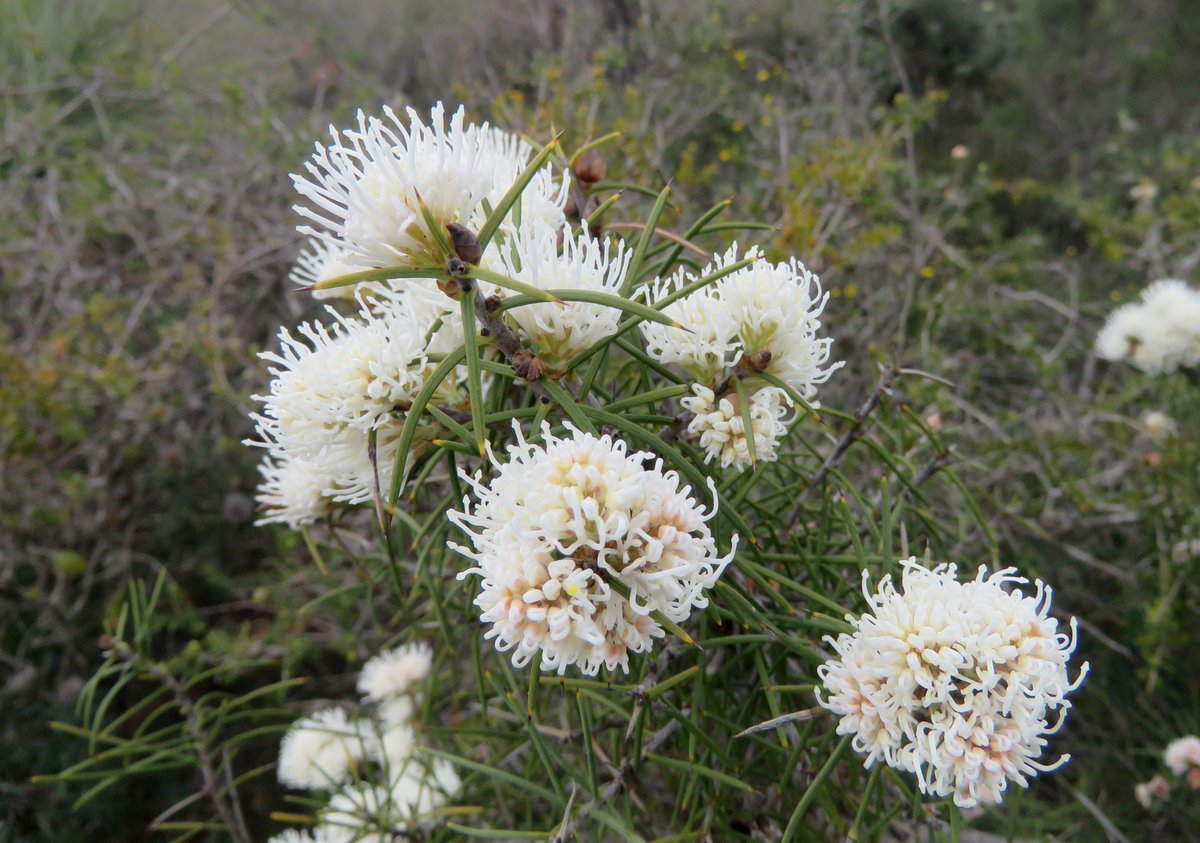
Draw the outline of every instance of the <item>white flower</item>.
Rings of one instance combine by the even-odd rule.
[[[1155,410],[1144,413],[1141,420],[1144,429],[1151,439],[1155,441],[1161,441],[1175,434],[1179,427],[1172,418],[1162,411]]]
[[[1114,310],[1097,336],[1096,349],[1101,359],[1124,360],[1149,374],[1171,373],[1180,368],[1200,365],[1200,293],[1179,280],[1165,279],[1153,283],[1142,292],[1141,301],[1124,305]]]
[[[341,244],[313,238],[299,255],[295,266],[289,275],[290,282],[302,287],[310,287],[327,280],[358,271],[364,268],[356,263]],[[317,299],[339,299],[354,300],[359,291],[386,289],[384,285],[377,282],[367,282],[361,284],[344,286],[312,291],[312,296]]]
[[[686,369],[700,382],[716,384],[726,368],[733,365],[740,353],[740,345],[736,337],[738,326],[732,311],[726,307],[717,285],[719,280],[663,307],[661,312],[689,328],[686,332],[663,324],[645,321],[639,325],[647,344],[647,352],[659,362],[679,365]],[[659,279],[640,289],[650,305],[654,305],[703,277],[721,270],[738,260],[736,247],[718,256],[697,275],[682,267],[667,279]],[[758,253],[752,249],[745,257],[756,257]]]
[[[681,405],[695,416],[688,426],[688,432],[700,435],[700,443],[706,454],[705,463],[717,458],[723,468],[734,467],[741,471],[752,463],[737,393],[726,393],[718,402],[712,389],[696,383],[692,387],[694,395],[681,399]],[[787,395],[776,387],[765,387],[748,396],[752,430],[756,457],[761,462],[775,461],[777,444],[788,432],[784,419],[787,414]]]
[[[1164,763],[1175,774],[1181,776],[1186,774],[1190,768],[1196,767],[1200,768],[1200,738],[1190,735],[1177,739],[1169,744],[1164,753]]]
[[[650,615],[656,609],[676,623],[685,620],[693,609],[708,605],[704,590],[712,587],[734,553],[721,558],[706,522],[716,513],[703,511],[674,472],[663,472],[661,462],[648,453],[628,453],[624,442],[570,430],[566,438],[556,438],[544,424],[541,445],[528,443],[516,426],[517,441],[489,484],[463,474],[479,501],[473,507],[466,498],[462,509],[447,516],[468,535],[472,548],[450,545],[477,564],[459,575],[479,574],[484,582],[475,602],[500,651],[514,650],[512,663],[521,668],[540,652],[542,669],[563,673],[574,663],[591,676],[602,666],[628,671],[628,652],[647,652],[664,630]]]
[[[279,834],[272,836],[267,843],[314,843],[314,838],[306,832],[293,829],[288,829]]]
[[[409,693],[422,680],[428,676],[432,667],[432,652],[427,644],[418,643],[392,649],[375,656],[364,665],[358,683],[358,689],[367,700],[382,701],[392,697]]]
[[[351,765],[365,757],[367,733],[362,722],[350,718],[344,709],[334,707],[295,721],[282,740],[277,773],[280,782],[290,787],[310,789],[331,789],[346,781],[349,776]]]
[[[321,817],[324,828],[334,835],[340,832],[344,837],[331,836],[330,840],[388,840],[392,831],[417,824],[456,795],[462,785],[452,765],[439,758],[430,762],[414,757],[406,759],[400,771],[388,786],[362,782],[346,786],[333,796]]]
[[[429,763],[419,760],[414,760],[404,767],[402,774],[395,779],[390,789],[392,803],[400,813],[414,819],[423,817],[444,805],[461,790],[461,782],[453,766],[443,759],[435,758]]]
[[[309,176],[293,175],[294,187],[311,204],[297,206],[296,211],[316,223],[318,228],[303,226],[300,232],[342,244],[361,266],[441,266],[447,257],[439,248],[421,207],[422,201],[438,227],[457,222],[477,232],[487,218],[486,206],[495,207],[533,157],[530,145],[510,134],[484,125],[467,125],[461,107],[446,121],[442,104],[433,107],[428,124],[411,108],[405,121],[385,107],[385,119],[358,114],[358,128],[339,133],[331,127],[332,142],[327,146],[318,145],[312,158],[305,166]],[[520,197],[521,223],[561,226],[563,183],[556,183],[550,165],[540,169]],[[507,221],[508,231],[517,224],[511,214]]]
[[[605,240],[603,245],[585,231],[577,238],[567,233],[559,252],[556,232],[548,227],[537,226],[516,235],[509,246],[502,249],[502,272],[512,278],[543,290],[565,289],[619,294],[632,253],[622,243]],[[615,332],[622,311],[603,305],[579,302],[533,304],[513,309],[509,313],[528,337],[537,343],[539,356],[550,368],[560,368],[574,356]]]
[[[334,502],[361,503],[372,499],[377,479],[380,490],[390,486],[405,408],[422,386],[430,370],[425,355],[427,327],[416,320],[428,317],[401,297],[383,301],[360,299],[363,307],[357,320],[334,315],[330,328],[316,321],[299,326],[300,340],[285,329],[280,332],[282,350],[259,355],[273,363],[269,395],[254,397],[264,404],[262,413],[253,416],[261,440],[247,443],[269,449],[275,463],[298,462],[310,467],[321,485],[321,493]],[[298,523],[307,514],[302,506],[286,507],[287,502],[302,500],[302,486],[284,488],[284,478],[266,474],[258,496],[269,504],[273,499]],[[375,463],[370,459],[370,434],[375,436]]]
[[[281,352],[262,352],[259,357],[274,363],[269,395],[254,397],[264,403],[264,415],[276,423],[281,439],[307,439],[335,425],[369,431],[400,404],[411,401],[423,384],[426,361],[424,354],[425,337],[409,311],[398,305],[362,310],[360,319],[347,319],[330,310],[334,319],[328,327],[317,321],[300,325],[298,331],[304,341],[297,339],[285,328],[280,331]]]
[[[740,364],[751,374],[764,371],[776,376],[813,405],[818,386],[844,363],[829,363],[832,339],[818,337],[821,314],[829,296],[821,290],[819,279],[794,258],[786,263],[773,264],[760,260],[730,274],[696,292],[665,307],[662,311],[688,327],[690,333],[647,321],[639,324],[647,341],[647,351],[660,362],[684,365],[701,383],[716,384],[726,368]],[[737,244],[718,257],[697,276],[683,267],[667,281],[658,280],[644,290],[652,305],[701,278],[739,261]],[[754,248],[743,257],[758,257]]]
[[[403,820],[393,808],[390,789],[365,782],[358,782],[347,786],[335,793],[320,816],[322,824],[320,828],[330,843],[351,843],[383,843],[391,839],[390,831],[395,825],[403,824]]]
[[[263,480],[256,495],[262,514],[254,523],[261,525],[272,523],[283,523],[294,529],[313,523],[331,510],[333,500],[324,493],[330,481],[316,466],[303,460],[267,455],[258,468]]]
[[[817,669],[828,697],[818,702],[841,717],[837,733],[854,735],[852,744],[870,767],[879,761],[916,774],[922,793],[952,797],[960,807],[999,803],[1009,780],[1026,787],[1028,776],[1055,769],[1068,760],[1066,755],[1049,765],[1038,762],[1049,736],[1059,729],[1070,703],[1064,698],[1084,680],[1087,664],[1073,682],[1067,675],[1067,662],[1075,646],[1073,619],[1070,635],[1058,631],[1058,621],[1049,615],[1051,592],[1038,581],[1033,596],[1003,587],[1028,582],[1009,567],[989,575],[982,566],[974,582],[958,583],[953,564],[926,569],[913,558],[903,561],[902,591],[897,591],[888,575],[881,580],[877,593],[869,593],[866,571],[863,588],[871,609],[860,617],[847,616],[857,632],[827,639],[839,656]]]

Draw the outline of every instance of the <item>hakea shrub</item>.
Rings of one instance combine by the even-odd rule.
[[[902,370],[886,371],[874,395],[850,427],[835,445],[796,434],[807,418],[826,426],[818,393],[840,367],[821,320],[831,295],[797,258],[775,261],[737,242],[714,254],[675,234],[656,244],[668,194],[662,191],[645,225],[611,226],[637,235],[614,238],[606,217],[621,194],[600,198],[607,167],[592,144],[567,157],[555,141],[544,148],[437,106],[427,115],[386,111],[320,143],[296,183],[307,244],[289,280],[322,301],[324,315],[279,333],[250,444],[263,450],[258,521],[304,531],[309,548],[325,529],[344,550],[346,531],[368,522],[383,537],[393,594],[409,608],[395,619],[407,625],[437,624],[449,663],[472,651],[475,668],[452,677],[486,723],[463,736],[529,728],[531,743],[494,758],[477,746],[471,759],[423,750],[418,691],[435,664],[429,649],[410,647],[378,655],[361,670],[359,706],[327,708],[297,720],[282,740],[277,774],[282,785],[314,792],[312,830],[287,830],[278,841],[406,838],[436,828],[467,771],[512,785],[511,767],[532,746],[550,778],[525,793],[565,796],[559,778],[586,768],[593,795],[550,808],[564,841],[591,816],[611,830],[619,819],[605,808],[643,764],[662,764],[663,786],[699,752],[715,764],[722,745],[706,735],[705,715],[722,730],[767,699],[777,715],[779,688],[812,690],[792,675],[802,670],[825,686],[820,704],[842,717],[836,731],[867,759],[915,773],[920,791],[966,806],[999,803],[1007,784],[1062,764],[1039,760],[1084,672],[1070,680],[1065,663],[1075,644],[1049,615],[1049,588],[1025,597],[1011,568],[960,585],[952,565],[929,570],[905,561],[901,592],[886,577],[850,633],[826,640],[834,659],[804,627],[816,604],[828,611],[862,568],[806,567],[809,541],[834,561],[872,527],[844,520],[845,496],[809,496],[845,476],[839,466]],[[528,704],[511,722],[489,720],[497,669],[517,688],[512,668],[530,671]],[[596,791],[600,733],[616,726],[638,736],[633,756],[603,763],[615,778]],[[543,676],[581,695],[540,732],[536,711]],[[803,799],[759,832],[793,840],[812,800]],[[637,702],[626,726],[620,705],[589,709],[617,687]],[[711,700],[659,708],[653,701],[686,686]],[[499,827],[484,817],[472,831],[447,820],[443,830],[503,838]],[[685,720],[690,747],[673,760],[662,756]],[[410,535],[418,562],[406,567],[395,535]],[[785,744],[798,738],[786,716],[772,720]],[[742,820],[708,814],[713,828],[735,828]],[[794,754],[784,776],[805,791]],[[416,584],[431,597],[424,616],[414,599]],[[688,236],[699,236],[721,206],[698,221]],[[642,734],[666,710],[679,717]],[[508,656],[494,663],[481,640]],[[890,535],[893,509],[878,506]],[[773,769],[748,761],[747,774]],[[831,533],[850,532],[839,550]]]

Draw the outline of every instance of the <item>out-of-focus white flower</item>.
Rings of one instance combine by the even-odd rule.
[[[331,510],[333,500],[324,493],[330,481],[316,466],[303,460],[267,455],[257,469],[263,478],[256,495],[262,515],[254,522],[259,525],[274,523],[283,523],[294,529],[313,523]]]
[[[632,252],[618,241],[605,240],[602,244],[584,230],[578,238],[566,233],[560,252],[555,231],[542,225],[516,235],[502,251],[502,272],[517,280],[543,290],[564,289],[619,294]],[[615,332],[622,311],[602,305],[580,302],[529,304],[509,311],[526,335],[537,343],[539,357],[551,368],[561,367],[574,356]]]
[[[1148,177],[1141,177],[1137,184],[1130,189],[1129,194],[1131,198],[1143,203],[1150,203],[1158,196],[1158,188],[1154,181]]]
[[[407,818],[398,815],[392,804],[391,794],[388,788],[364,782],[358,782],[346,786],[333,795],[325,809],[320,814],[321,825],[319,829],[330,843],[348,843],[352,841],[366,843],[385,843],[391,839],[391,831],[394,827],[404,825]]]
[[[1152,440],[1161,441],[1175,434],[1178,428],[1176,423],[1172,418],[1162,411],[1155,410],[1144,413],[1141,420],[1143,427]]]
[[[1136,801],[1144,808],[1148,810],[1152,808],[1156,802],[1169,796],[1170,786],[1166,779],[1157,774],[1149,781],[1137,784],[1134,789]]]
[[[402,695],[382,700],[378,705],[377,710],[379,718],[385,729],[410,724],[415,712],[415,704],[414,697],[409,695]]]
[[[965,144],[956,144],[951,150],[951,157],[955,160],[963,160],[970,156],[970,150]]]
[[[1141,301],[1124,305],[1114,310],[1097,336],[1096,345],[1097,354],[1104,359],[1126,361],[1149,374],[1171,373],[1178,369],[1200,365],[1200,293],[1181,280],[1165,279],[1153,283],[1142,292]]]
[[[268,843],[314,843],[314,838],[306,832],[294,829],[288,829],[268,839]]]
[[[436,758],[430,761],[415,759],[403,768],[402,773],[394,780],[390,790],[392,804],[403,814],[414,819],[423,817],[444,805],[461,790],[461,782],[453,766],[443,759]]]
[[[432,652],[427,644],[415,643],[385,651],[369,660],[363,667],[358,682],[358,689],[367,700],[380,701],[411,692],[420,682],[428,676],[432,667]]]
[[[487,207],[495,207],[533,157],[530,145],[515,136],[486,125],[467,124],[461,107],[447,120],[441,102],[433,107],[428,124],[410,107],[405,120],[386,107],[382,119],[359,112],[357,128],[340,132],[331,127],[331,142],[326,147],[318,144],[311,160],[304,165],[308,175],[292,175],[295,188],[309,202],[295,209],[317,225],[301,227],[301,232],[343,245],[361,266],[441,266],[446,257],[439,248],[421,207],[422,201],[438,228],[455,222],[477,231],[487,218]],[[548,164],[537,173],[520,197],[521,225],[542,224],[557,228],[562,223],[563,183]],[[509,230],[516,225],[513,214],[505,221]]]
[[[692,387],[693,395],[681,399],[681,405],[695,416],[688,426],[688,431],[699,435],[701,447],[706,451],[705,463],[717,459],[723,468],[734,467],[739,471],[752,464],[741,408],[738,404],[739,396],[728,392],[717,401],[713,390],[695,383]],[[786,435],[787,395],[776,387],[764,387],[748,397],[756,458],[763,462],[775,461],[778,442]]]
[[[664,630],[650,615],[656,609],[676,623],[685,620],[693,609],[708,605],[704,590],[712,587],[735,552],[721,558],[706,522],[716,513],[703,511],[674,472],[663,472],[661,462],[648,453],[628,453],[625,444],[608,436],[598,437],[570,428],[568,437],[557,438],[543,425],[543,445],[528,443],[515,424],[517,438],[490,483],[463,474],[479,501],[473,506],[465,498],[462,511],[450,511],[447,517],[467,534],[472,547],[450,546],[477,563],[458,577],[478,574],[484,581],[475,602],[500,651],[513,650],[512,663],[521,668],[540,652],[542,670],[562,672],[577,663],[585,674],[594,675],[602,665],[628,671],[628,653],[647,651]]]
[[[818,702],[841,717],[837,733],[854,735],[852,746],[865,755],[868,768],[881,760],[891,766],[916,773],[922,793],[952,797],[960,807],[999,803],[1010,780],[1026,787],[1027,777],[1055,769],[1068,760],[1067,755],[1048,765],[1038,762],[1049,736],[1059,729],[1070,705],[1065,696],[1082,682],[1087,664],[1073,682],[1067,675],[1067,662],[1075,647],[1074,620],[1069,635],[1058,630],[1058,621],[1049,615],[1051,591],[1038,582],[1033,596],[1004,587],[1028,582],[1009,567],[989,575],[982,566],[974,582],[959,583],[953,564],[926,569],[913,558],[903,561],[902,591],[895,588],[889,575],[881,579],[877,593],[870,593],[864,571],[864,592],[871,608],[862,617],[847,616],[857,632],[827,639],[839,656],[817,669],[827,695]],[[1053,725],[1048,722],[1051,712],[1058,712]]]
[[[819,385],[844,363],[829,363],[832,339],[818,337],[820,317],[829,295],[821,290],[819,279],[794,258],[787,263],[772,264],[761,260],[734,272],[699,291],[666,306],[662,311],[687,326],[691,333],[650,322],[640,323],[649,353],[662,363],[677,363],[688,369],[702,383],[716,383],[725,368],[746,360],[748,373],[765,372],[776,376],[812,405]],[[693,282],[740,260],[736,243],[697,276],[683,268],[666,281],[656,281],[644,290],[652,305]],[[756,257],[758,251],[751,249],[744,257]]]
[[[1188,735],[1171,742],[1167,747],[1164,753],[1164,763],[1175,775],[1184,776],[1191,767],[1200,767],[1200,738],[1193,735]]]
[[[310,789],[333,789],[348,779],[352,764],[361,760],[365,755],[368,734],[363,721],[352,720],[344,709],[335,707],[318,712],[295,722],[282,739],[277,773],[280,782],[290,787]]]

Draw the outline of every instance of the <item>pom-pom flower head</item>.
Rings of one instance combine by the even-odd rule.
[[[296,190],[311,204],[297,206],[298,213],[316,223],[318,228],[303,226],[300,231],[344,246],[355,264],[365,267],[441,265],[446,258],[437,244],[445,231],[431,231],[426,211],[439,228],[455,222],[477,231],[487,217],[487,207],[495,207],[533,157],[528,143],[490,126],[467,124],[461,106],[447,121],[441,103],[433,107],[428,125],[415,110],[407,109],[407,121],[385,107],[385,119],[358,114],[358,128],[340,133],[331,128],[332,142],[327,146],[318,145],[312,159],[305,166],[309,176],[293,175]],[[520,197],[522,224],[541,224],[556,228],[562,223],[562,184],[556,184],[549,165],[538,172]]]
[[[692,294],[667,305],[662,312],[688,326],[691,333],[644,321],[640,326],[647,343],[647,351],[660,362],[680,364],[702,384],[716,384],[728,367],[739,366],[745,374],[765,372],[776,376],[813,405],[818,385],[824,383],[843,363],[829,363],[832,339],[818,337],[820,318],[829,294],[821,292],[819,279],[795,259],[775,265],[761,260],[735,271]],[[737,244],[719,256],[698,275],[683,267],[666,281],[661,280],[643,289],[652,305],[703,277],[739,262]],[[759,255],[753,248],[743,256],[750,259]]]
[[[1086,662],[1074,682],[1067,675],[1067,660],[1075,648],[1074,619],[1071,636],[1059,631],[1057,620],[1049,615],[1051,592],[1038,581],[1034,596],[1003,587],[1028,582],[1009,567],[987,576],[983,567],[974,581],[959,584],[953,564],[926,570],[912,558],[904,561],[901,591],[885,575],[874,595],[863,588],[871,609],[860,617],[848,617],[857,632],[827,639],[839,656],[817,670],[828,696],[817,701],[841,717],[837,733],[853,735],[853,747],[865,755],[868,768],[879,761],[916,774],[923,794],[952,797],[960,807],[1000,803],[1009,780],[1026,787],[1027,777],[1058,768],[1069,759],[1066,755],[1047,765],[1038,761],[1050,735],[1060,727],[1070,704],[1064,697],[1081,683],[1087,669]]]
[[[1126,361],[1150,375],[1170,373],[1176,370],[1200,365],[1200,293],[1181,280],[1165,279],[1153,283],[1142,292],[1141,301],[1124,305],[1114,310],[1097,336],[1096,345],[1097,354],[1104,359]]]
[[[281,743],[278,767],[279,782],[294,788],[317,789],[332,789],[349,779],[351,765],[365,756],[367,742],[366,726],[360,721],[352,720],[343,708],[330,708],[294,722]]]
[[[358,683],[358,690],[369,700],[379,702],[411,692],[424,679],[428,676],[432,667],[432,652],[427,644],[412,644],[386,651],[369,660],[363,667]]]
[[[500,651],[513,650],[513,665],[524,666],[540,651],[542,669],[563,673],[574,663],[591,676],[602,666],[628,671],[628,652],[646,652],[664,631],[650,615],[656,610],[675,623],[685,620],[693,609],[708,605],[704,590],[712,587],[734,553],[720,557],[707,523],[716,511],[705,513],[674,472],[663,472],[661,462],[648,453],[629,453],[623,442],[570,429],[565,438],[554,437],[548,425],[542,428],[544,444],[527,443],[517,427],[517,442],[508,448],[509,457],[489,484],[464,474],[479,502],[449,513],[449,518],[467,534],[472,547],[451,546],[477,563],[458,577],[479,574],[483,583],[475,602]]]

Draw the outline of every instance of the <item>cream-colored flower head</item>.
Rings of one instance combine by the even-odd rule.
[[[864,590],[870,609],[859,617],[847,616],[857,631],[826,639],[838,655],[817,669],[827,696],[817,695],[821,705],[841,716],[837,733],[853,735],[853,748],[866,755],[867,768],[881,761],[895,768],[915,773],[922,793],[952,797],[960,807],[1000,803],[1009,781],[1026,787],[1028,777],[1057,768],[1068,760],[1066,755],[1047,765],[1039,761],[1047,740],[1061,725],[1070,705],[1065,696],[1082,682],[1087,664],[1072,682],[1066,664],[1075,647],[1074,620],[1069,635],[1058,630],[1058,621],[1050,615],[1051,591],[1038,582],[1033,596],[1008,587],[1027,582],[1010,567],[989,575],[983,567],[974,581],[959,583],[953,564],[926,569],[913,558],[904,561],[900,590],[885,575],[875,593],[869,592],[864,571]]]
[[[692,387],[693,395],[681,399],[681,405],[694,416],[687,428],[689,432],[698,435],[701,448],[705,450],[705,463],[717,460],[723,468],[733,467],[740,471],[752,464],[750,451],[738,394],[728,392],[718,400],[713,390],[695,383]],[[748,396],[752,432],[756,459],[762,462],[771,462],[777,458],[777,447],[788,430],[784,420],[788,413],[786,393],[775,387],[765,387]]]
[[[432,667],[432,651],[427,644],[417,643],[398,647],[375,656],[364,665],[358,681],[358,690],[367,700],[381,702],[393,697],[411,693],[429,674]]]
[[[294,529],[311,524],[331,511],[333,501],[325,491],[330,484],[330,479],[313,464],[300,459],[294,459],[285,455],[273,458],[269,453],[260,464],[258,470],[263,479],[258,489],[256,496],[261,514],[255,523],[260,525],[274,523],[282,523]]]
[[[560,250],[556,231],[544,226],[532,226],[512,239],[511,244],[501,250],[502,272],[515,279],[542,290],[563,289],[619,294],[632,252],[619,241],[598,241],[584,230],[578,238],[566,233]],[[537,343],[539,358],[553,369],[562,367],[574,356],[615,333],[621,311],[607,306],[582,302],[529,304],[509,311],[526,336]]]
[[[627,671],[629,652],[647,652],[664,630],[650,615],[656,610],[677,624],[708,602],[705,590],[712,588],[733,553],[720,557],[707,523],[716,510],[706,513],[674,472],[663,472],[661,462],[648,453],[629,453],[623,442],[570,429],[559,439],[544,425],[541,444],[528,443],[516,426],[517,440],[489,483],[464,474],[478,502],[464,501],[462,510],[448,513],[450,520],[466,533],[471,546],[450,545],[476,563],[458,577],[476,574],[483,582],[475,602],[499,650],[513,650],[512,663],[520,668],[540,653],[542,670],[564,672],[573,664],[592,676],[602,667]]]
[[[790,262],[773,264],[760,259],[663,308],[664,313],[687,326],[691,333],[650,322],[640,323],[649,354],[662,363],[683,365],[701,384],[713,385],[744,359],[755,362],[742,365],[747,373],[766,372],[777,377],[815,407],[817,387],[844,363],[830,363],[832,339],[819,337],[820,318],[829,295],[821,290],[819,279],[794,258]],[[740,257],[736,243],[725,254],[714,257],[714,261],[697,275],[683,267],[666,281],[659,280],[642,289],[650,304],[658,303],[704,277],[746,258],[759,257],[753,248]]]
[[[438,228],[455,222],[477,231],[533,158],[531,147],[518,137],[486,125],[467,124],[461,107],[447,119],[441,103],[433,107],[428,123],[410,107],[403,118],[387,107],[383,118],[369,117],[359,111],[357,128],[340,132],[331,127],[331,142],[326,146],[318,144],[304,175],[293,175],[294,187],[308,203],[295,208],[316,226],[302,226],[300,232],[343,245],[355,263],[365,267],[402,266],[441,266],[446,257],[437,246],[437,239],[425,216],[426,209]],[[520,197],[521,224],[538,222],[555,227],[562,224],[563,185],[549,165],[539,170]],[[510,215],[504,228],[509,231],[518,224]]]
[[[1101,358],[1115,361],[1123,360],[1151,375],[1163,374],[1200,365],[1200,293],[1181,280],[1165,279],[1153,283],[1143,291],[1140,301],[1118,307],[1109,316],[1096,338],[1096,351]]]
[[[368,731],[365,722],[351,719],[344,709],[335,707],[321,711],[296,721],[285,735],[281,744],[277,773],[280,782],[290,787],[308,789],[333,789],[349,779],[351,765],[365,757]]]

